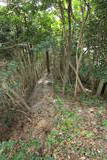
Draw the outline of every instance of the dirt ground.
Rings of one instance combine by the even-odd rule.
[[[106,124],[104,125],[102,124],[106,123],[107,117],[107,107],[89,106],[80,102],[81,101],[73,99],[69,95],[69,98],[63,97],[60,98],[63,100],[63,105],[65,109],[66,110],[67,110],[68,117],[65,116],[66,112],[64,114],[60,114],[56,109],[56,103],[57,99],[53,89],[53,83],[51,79],[48,79],[45,75],[45,77],[39,80],[32,93],[29,99],[28,98],[28,103],[31,108],[32,114],[32,116],[27,116],[18,122],[14,122],[14,128],[11,129],[11,133],[9,135],[9,139],[14,140],[25,140],[25,141],[31,138],[38,138],[40,141],[42,145],[42,150],[39,152],[48,152],[48,154],[52,154],[56,159],[61,160],[106,160],[107,156],[107,128]],[[52,145],[54,146],[53,152],[46,149],[46,147],[45,142],[48,136],[52,131],[58,131],[58,134],[61,135],[65,136],[64,140],[55,146],[56,145]],[[62,120],[61,125],[56,123],[56,119],[60,118],[61,116]],[[69,120],[69,113],[73,113],[74,115],[73,119],[70,119],[70,123]],[[72,140],[68,140],[68,136],[67,138],[66,135],[72,135]],[[65,120],[67,120],[65,127],[62,123],[63,122],[65,124]],[[66,131],[62,129],[62,128],[66,127]],[[77,118],[76,120],[75,117],[76,114]],[[70,126],[72,121],[72,127]],[[78,121],[78,117],[80,118]]]

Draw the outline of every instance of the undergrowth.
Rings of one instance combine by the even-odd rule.
[[[30,140],[26,142],[22,141],[21,140],[17,142],[15,141],[11,141],[11,140],[7,142],[2,142],[0,145],[0,160],[54,160],[54,159],[48,156],[42,157],[43,156],[39,156],[38,150],[39,150],[41,146],[40,142],[36,139],[31,140],[33,139]]]
[[[99,146],[98,148],[89,143],[90,144],[86,144],[90,141],[94,141],[96,136],[95,136],[94,132],[90,130],[87,128],[83,127],[84,125],[84,120],[81,116],[76,113],[71,111],[68,109],[64,107],[64,103],[62,99],[58,97],[56,102],[57,106],[58,115],[57,116],[57,125],[55,129],[51,131],[50,135],[48,136],[47,141],[48,146],[52,152],[52,153],[54,156],[54,158],[59,159],[62,157],[65,159],[70,159],[70,156],[72,159],[72,155],[75,153],[78,158],[78,159],[84,156],[85,158],[94,159],[100,159],[104,160],[106,156],[107,159],[107,156],[103,148],[104,147]],[[106,121],[103,121],[103,125],[107,126],[106,125]]]
[[[82,103],[89,106],[94,106],[101,107],[105,107],[107,102],[103,99],[103,98],[92,95],[89,95],[81,94],[79,98]]]
[[[57,114],[55,117],[55,126],[48,135],[45,142],[45,146],[46,152],[45,151],[41,157],[40,154],[40,149],[42,145],[37,138],[33,139],[32,138],[26,141],[21,140],[19,141],[12,141],[2,142],[0,145],[0,160],[58,160],[62,158],[66,160],[68,160],[74,156],[74,160],[77,159],[86,158],[90,160],[105,160],[107,159],[107,155],[105,150],[102,145],[97,145],[96,138],[96,134],[86,126],[87,122],[86,123],[83,115],[83,117],[77,112],[75,112],[67,108],[66,107],[63,99],[58,96],[55,101],[56,110]],[[105,119],[104,118],[100,125],[102,128],[103,126],[105,130],[107,126],[107,120]],[[102,135],[100,135],[97,135],[97,137]],[[98,124],[96,124],[96,128]]]
[[[34,87],[35,86],[37,81],[41,76],[44,65],[43,60],[43,56],[38,58],[37,58],[35,54],[32,59],[29,54],[30,53],[23,53],[19,48],[15,54],[17,54],[17,56],[14,55],[12,59],[13,60],[4,60],[6,61],[5,65],[0,68],[0,128],[2,128],[2,133],[1,131],[0,135],[2,134],[3,135],[6,130],[12,126],[14,117],[20,116],[19,115],[19,114],[26,118],[30,116],[31,112],[30,106],[28,105],[27,100],[31,91]],[[0,140],[2,140],[2,137],[4,136],[0,136]],[[18,114],[15,113],[19,112],[18,113]]]

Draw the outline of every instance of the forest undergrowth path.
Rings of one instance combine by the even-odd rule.
[[[87,105],[83,102],[77,100],[70,96],[66,97],[66,96],[62,97],[55,94],[53,87],[53,80],[51,76],[44,75],[37,83],[30,96],[27,102],[31,108],[32,114],[31,121],[23,122],[23,127],[16,128],[12,134],[11,139],[19,140],[21,139],[26,141],[30,139],[39,139],[41,146],[39,153],[47,154],[51,155],[51,151],[54,157],[59,160],[64,160],[62,159],[69,160],[83,160],[105,160],[107,156],[107,141],[106,143],[107,135],[107,129],[105,125],[107,117],[107,107],[100,107],[93,105]],[[56,144],[53,144],[51,150],[47,147],[47,139],[51,136],[51,140],[55,140]],[[57,134],[52,136],[51,133]],[[60,141],[61,138],[61,143]]]
[[[31,138],[29,137],[35,138],[39,138],[41,142],[43,142],[45,138],[47,133],[50,132],[53,127],[54,123],[54,118],[56,113],[55,110],[54,98],[53,83],[52,76],[47,76],[45,73],[44,76],[38,81],[31,94],[27,101],[31,109],[32,114],[31,121],[28,121],[19,132],[14,132],[16,133],[12,135],[12,139],[18,139],[16,138],[22,139],[26,139],[24,140]]]

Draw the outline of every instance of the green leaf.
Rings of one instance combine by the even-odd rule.
[[[107,127],[107,119],[105,119],[105,121],[104,119],[102,123],[104,127]]]

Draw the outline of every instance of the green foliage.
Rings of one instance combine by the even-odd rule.
[[[81,133],[84,137],[89,138],[90,138],[94,137],[94,133],[90,131],[85,130]]]
[[[87,65],[82,65],[80,71],[80,75],[84,76],[85,78],[87,76],[87,72],[88,74],[90,67],[89,69],[89,65],[85,64]]]
[[[4,81],[8,79],[9,80],[11,76],[15,73],[18,67],[18,63],[14,60],[10,61],[9,63],[7,63],[6,67],[5,67],[1,70],[0,71],[0,81]]]
[[[4,142],[0,143],[0,159],[2,160],[4,160],[8,159],[8,153],[12,152],[14,148],[15,142],[14,141],[10,141],[8,142]]]
[[[12,89],[18,89],[20,86],[20,82],[17,78],[16,80],[14,79],[17,71],[18,65],[18,64],[15,60],[13,61],[13,60],[8,63],[7,64],[4,68],[3,66],[3,69],[0,70],[0,96],[1,100],[5,95],[5,92],[2,86],[2,85],[6,83],[6,86],[4,87],[8,87],[7,86],[11,88]]]
[[[53,64],[55,60],[54,68],[58,61],[58,68],[60,64],[61,59],[66,73],[66,67],[68,62],[66,58],[68,54],[63,54],[62,50],[66,51],[71,47],[71,53],[69,58],[75,67],[76,68],[75,62],[76,58],[76,52],[78,52],[77,54],[83,53],[85,48],[87,51],[82,55],[84,59],[81,59],[79,75],[85,80],[87,76],[92,76],[97,79],[103,79],[107,80],[107,69],[105,60],[107,51],[106,38],[107,40],[107,1],[105,0],[94,1],[90,0],[85,1],[83,0],[74,0],[72,3],[72,12],[70,16],[71,24],[72,39],[72,43],[68,47],[68,39],[70,36],[68,31],[70,27],[68,16],[69,6],[68,1],[64,0],[64,1],[51,0],[43,1],[34,1],[12,0],[8,7],[0,7],[0,57],[6,58],[7,54],[11,59],[11,61],[7,63],[6,67],[0,70],[0,106],[6,107],[12,109],[17,106],[23,108],[25,104],[22,104],[21,98],[25,99],[27,94],[28,96],[28,91],[33,88],[39,76],[36,74],[43,72],[40,70],[36,72],[36,68],[38,68],[38,64],[44,64],[44,57],[42,53],[50,48],[53,53],[52,60]],[[65,145],[71,144],[69,146],[79,153],[83,155],[89,156],[92,158],[99,153],[87,147],[79,147],[78,149],[78,144],[73,144],[71,143],[74,139],[79,137],[81,135],[87,139],[94,138],[94,133],[87,130],[82,130],[81,123],[82,119],[75,113],[65,108],[63,100],[58,96],[56,99],[56,110],[58,113],[57,122],[57,126],[55,130],[52,130],[47,139],[47,144],[55,150],[60,145],[66,153],[67,151]],[[18,142],[20,143],[10,141],[1,143],[0,156],[1,160],[11,159],[15,160],[32,159],[46,159],[48,160],[53,158],[47,157],[41,158],[37,154],[40,147],[40,143],[36,140],[32,140],[26,143],[22,141]],[[13,61],[13,53],[15,53],[15,49],[14,45],[17,46],[17,44],[24,44],[32,44],[31,52],[32,50],[34,54],[33,54],[32,60],[29,53],[25,52],[23,54],[21,58],[19,58],[19,51],[15,58]],[[96,97],[92,96],[81,95],[79,100],[90,106],[100,106],[100,107],[104,105],[102,101]],[[4,116],[4,123],[9,127],[11,123],[12,112],[8,112],[8,116]],[[65,87],[65,93],[70,93],[73,87],[74,83],[72,79],[75,79],[75,77],[71,78],[72,82],[72,86],[67,83]],[[62,93],[62,85],[57,84],[55,87],[56,92]],[[107,125],[106,119],[101,123],[105,128]],[[69,75],[68,73],[67,77],[71,77],[73,71],[69,70]],[[12,151],[18,144],[18,148],[12,154]],[[33,146],[34,152],[29,151]],[[89,8],[89,14],[87,18],[86,15]],[[24,52],[26,49],[27,48],[23,48]],[[42,70],[45,70],[43,65]],[[61,58],[64,57],[63,60]]]
[[[96,66],[93,72],[93,75],[98,79],[104,79],[106,83],[107,79],[107,66],[102,67],[101,65],[101,67],[99,66],[100,67]]]
[[[54,84],[54,90],[57,94],[60,93],[61,93],[62,89],[62,85],[59,83],[55,81]]]
[[[56,108],[58,112],[57,122],[57,126],[56,130],[52,130],[48,137],[47,141],[48,145],[54,149],[55,149],[55,146],[59,145],[64,143],[66,139],[66,142],[70,142],[73,138],[73,137],[77,136],[80,132],[78,126],[79,128],[79,126],[78,122],[80,121],[80,117],[75,114],[75,113],[70,111],[64,107],[64,105],[63,100],[59,97],[58,96],[56,102],[57,108]]]
[[[88,96],[84,94],[81,94],[80,97],[80,101],[85,104],[89,106],[96,106],[101,107],[106,105],[106,102],[103,102],[105,101],[100,98],[95,96],[89,96],[91,95]]]
[[[32,139],[26,142],[22,141],[17,142],[15,141],[13,141],[10,140],[10,141],[0,143],[0,160],[23,160],[25,159],[28,160],[26,159],[30,160],[28,159],[33,160],[54,160],[53,158],[48,156],[44,157],[39,156],[38,153],[39,155],[38,151],[41,146],[40,142],[36,139]]]
[[[102,123],[104,127],[107,127],[107,119],[105,119],[105,121],[104,119]]]

